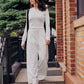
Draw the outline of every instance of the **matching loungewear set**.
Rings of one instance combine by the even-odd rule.
[[[26,55],[27,63],[27,72],[28,80],[28,84],[38,84],[38,80],[41,80],[45,79],[46,75],[47,77],[48,63],[47,65],[48,61],[48,56],[49,58],[48,51],[48,45],[46,45],[45,39],[48,40],[50,40],[50,21],[49,12],[47,8],[45,11],[41,11],[37,9],[33,8],[30,8],[29,11],[29,17],[28,15],[29,19],[29,29],[27,33],[27,23],[26,23],[24,31],[22,38],[21,47],[25,42],[27,38],[26,51],[27,57]],[[44,21],[46,24],[46,31],[45,33],[44,25]],[[38,61],[38,57],[39,55],[39,59]]]

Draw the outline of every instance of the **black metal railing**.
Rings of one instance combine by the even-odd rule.
[[[19,58],[19,37],[18,36],[16,37],[12,37],[10,36],[10,32],[7,30],[4,35],[1,49],[0,50],[1,51],[0,54],[0,66],[2,67],[3,77],[2,78],[3,82],[0,83],[1,84],[10,84],[11,80],[11,75],[10,75],[12,72],[12,65],[16,62],[18,62]]]
[[[6,38],[6,42],[5,49],[7,50],[5,50],[7,54],[7,58],[9,70],[9,72],[12,72],[11,66],[13,65],[15,61],[18,61],[19,56],[18,58],[19,54],[18,56],[19,52],[18,53],[19,50],[18,37],[8,37]]]
[[[4,71],[3,72],[4,65],[5,63],[4,64],[3,61],[5,62],[7,62],[5,61],[4,61],[4,56],[4,52],[5,40],[7,39],[4,38],[3,40],[3,37],[0,37],[0,84],[3,84],[3,73]],[[5,72],[6,70],[4,68]],[[7,81],[6,81],[7,83],[9,82]]]
[[[18,63],[19,57],[19,38],[17,37],[11,37],[9,33],[10,32],[6,32],[5,37],[6,38],[5,45],[5,53],[4,53],[6,57],[7,63],[6,67],[7,65],[7,71],[8,75],[7,73],[8,76],[6,77],[10,78],[7,80],[9,80],[9,84],[10,84],[11,80],[11,76],[10,75],[12,72],[12,65],[17,61]],[[4,84],[6,84],[5,82]]]
[[[56,36],[51,36],[50,39],[50,44],[48,45],[49,55],[49,60],[47,61],[55,61],[56,49],[56,41],[55,43]]]

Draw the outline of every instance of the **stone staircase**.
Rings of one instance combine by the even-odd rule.
[[[57,67],[53,66],[54,67],[48,67],[47,76],[45,79],[45,80],[39,82],[39,84],[65,84],[64,81],[63,77],[62,76],[62,72],[60,68],[61,67]],[[15,83],[10,83],[13,84],[28,84],[27,79],[27,69],[25,68],[21,68],[21,69],[17,77],[16,78]],[[50,66],[50,65],[49,64],[49,66]]]

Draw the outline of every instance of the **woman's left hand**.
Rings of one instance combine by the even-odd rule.
[[[45,38],[46,44],[47,45],[51,44],[50,43],[50,40],[46,40]]]

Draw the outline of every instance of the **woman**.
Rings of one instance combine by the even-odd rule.
[[[28,84],[38,84],[39,80],[44,80],[47,74],[48,64],[47,66],[48,58],[48,46],[50,43],[50,21],[48,8],[47,10],[46,8],[43,0],[30,0],[30,2],[32,6],[29,10],[29,29],[27,33],[27,26],[25,26],[25,27],[24,33],[22,37],[22,41],[21,45],[23,50],[24,48],[26,39],[27,37],[27,43],[26,47],[27,46],[26,48],[27,52],[26,50],[27,56],[27,72],[28,80]],[[44,20],[46,23],[46,31],[45,33],[44,26]],[[38,58],[38,54],[39,56],[39,61]],[[27,34],[28,32],[28,36]]]

